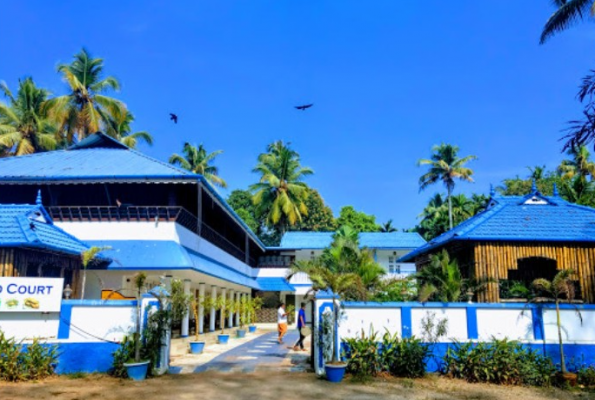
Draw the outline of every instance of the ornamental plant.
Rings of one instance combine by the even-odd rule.
[[[231,314],[235,308],[235,301],[231,300],[226,296],[218,295],[213,303],[213,307],[220,312],[220,320],[221,334],[225,334],[225,321]]]
[[[134,343],[134,362],[138,364],[141,360],[140,358],[141,352],[141,325],[142,317],[141,313],[142,305],[142,290],[144,289],[147,278],[147,274],[143,272],[139,272],[133,277],[133,281],[136,291],[136,316],[135,331],[133,339]]]

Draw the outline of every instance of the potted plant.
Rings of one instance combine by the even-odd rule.
[[[255,324],[256,322],[256,315],[257,311],[261,309],[263,305],[263,300],[260,296],[250,299],[248,306],[248,331],[251,333],[255,333],[257,328]]]
[[[193,313],[195,320],[195,340],[189,342],[190,348],[190,352],[193,354],[199,354],[203,352],[205,345],[205,341],[199,340],[200,310],[202,306],[203,309],[210,308],[210,298],[205,298],[203,295],[198,298],[194,298],[191,302],[191,309]]]
[[[142,309],[142,293],[147,277],[143,271],[134,276],[133,280],[136,291],[136,317],[135,332],[133,337],[134,347],[134,360],[130,360],[126,363],[123,364],[127,371],[128,376],[132,379],[138,381],[144,380],[147,375],[150,360],[141,360],[141,350],[142,344],[141,331],[142,317],[141,313]]]
[[[221,332],[218,336],[218,344],[227,344],[229,339],[229,334],[225,334],[225,321],[231,313],[231,311],[234,307],[233,301],[230,300],[225,296],[220,295],[215,299],[214,306],[215,309],[220,312],[220,324]]]
[[[246,296],[241,296],[238,300],[234,302],[234,311],[232,312],[237,312],[239,316],[239,327],[236,331],[236,338],[244,338],[246,334],[246,330],[244,329],[244,325],[246,321],[247,315],[247,308],[249,300]]]
[[[572,386],[576,385],[578,377],[576,373],[569,373],[566,367],[562,334],[562,328],[559,303],[564,300],[571,304],[575,297],[575,290],[573,278],[574,270],[560,270],[551,281],[541,278],[535,279],[532,284],[538,294],[543,294],[555,301],[556,321],[558,335],[561,364],[561,371],[557,373],[556,379],[561,383],[566,382]],[[575,305],[575,310],[582,323],[582,316],[578,308]],[[540,297],[536,297],[532,302],[540,301]]]

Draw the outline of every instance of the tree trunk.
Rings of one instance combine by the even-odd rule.
[[[141,324],[141,301],[140,290],[137,297],[137,319],[136,323],[135,342],[135,354],[134,358],[136,363],[140,362],[141,334],[140,336]]]
[[[84,300],[85,293],[86,277],[86,268],[84,268],[83,271],[82,279],[81,292],[81,300]]]
[[[563,344],[561,326],[561,322],[559,306],[559,301],[560,300],[556,299],[556,308],[557,326],[559,343],[561,362],[561,367],[562,373],[566,373],[565,357],[564,355]]]
[[[333,333],[332,338],[332,359],[331,363],[334,364],[338,362],[337,355],[336,342],[338,338],[338,331],[337,327],[338,321],[337,304],[334,298],[333,299],[333,325],[332,329]]]
[[[453,227],[452,205],[451,195],[452,191],[452,190],[449,186],[448,188],[448,203],[449,221],[449,229],[452,229]]]

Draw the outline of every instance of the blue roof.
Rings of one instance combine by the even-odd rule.
[[[255,278],[262,291],[284,291],[295,292],[295,287],[288,282],[285,278],[281,277],[264,277],[260,278]]]
[[[88,241],[92,246],[108,246],[112,249],[105,253],[114,261],[106,268],[112,270],[193,270],[233,283],[256,289],[261,289],[255,279],[223,264],[181,245],[174,241],[144,240],[103,240],[101,241]]]
[[[359,234],[359,240],[360,246],[372,249],[413,249],[425,244],[425,240],[416,232],[363,232]],[[286,232],[282,238],[280,245],[277,249],[323,249],[330,246],[334,232],[302,232],[293,231]]]
[[[249,234],[252,239],[264,250],[265,246],[209,182],[202,176],[161,161],[152,158],[129,148],[112,138],[102,133],[97,133],[90,136],[66,150],[59,150],[14,157],[0,158],[0,182],[29,183],[66,182],[156,182],[170,181],[202,183],[209,193],[219,201],[223,207]]]
[[[560,242],[595,242],[595,209],[568,202],[557,196],[543,196],[538,191],[526,196],[493,196],[490,200],[486,210],[465,221],[451,230],[437,237],[418,249],[402,257],[399,261],[410,261],[416,256],[442,246],[453,241],[470,240],[475,241],[519,241]]]
[[[4,204],[0,206],[0,247],[23,247],[49,250],[61,253],[73,255],[78,255],[89,248],[86,244],[54,225],[52,220],[42,205],[8,205]]]

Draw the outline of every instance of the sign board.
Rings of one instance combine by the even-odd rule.
[[[64,280],[63,278],[44,278],[22,277],[0,277],[0,313],[5,312],[60,312]]]

